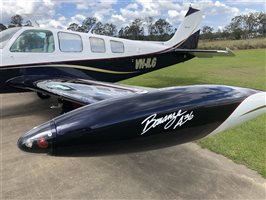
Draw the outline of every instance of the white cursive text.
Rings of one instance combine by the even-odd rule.
[[[175,112],[172,113],[156,119],[157,114],[156,113],[151,115],[150,116],[143,120],[141,124],[145,124],[144,127],[144,128],[141,134],[142,135],[149,131],[150,129],[154,128],[159,125],[164,124],[165,124],[164,128],[165,130],[171,128],[172,126],[174,130],[175,128],[179,126],[180,127],[188,121],[192,120],[194,116],[192,111],[189,113],[186,111],[179,110],[177,113]]]

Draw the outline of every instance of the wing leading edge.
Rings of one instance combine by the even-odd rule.
[[[152,89],[147,88],[143,88],[131,86],[127,86],[116,84],[112,84],[103,82],[87,80],[80,79],[70,80],[58,79],[34,80],[21,83],[17,82],[14,78],[9,84],[15,87],[24,88],[34,91],[40,92],[55,96],[62,99],[84,105],[95,103],[104,100],[112,98],[116,98],[128,95],[139,94],[146,93]],[[21,79],[18,77],[17,81]]]
[[[125,86],[117,84],[111,84],[103,82],[86,80],[74,80],[70,81],[50,80],[46,80],[42,81],[39,81],[36,85],[39,89],[48,93],[70,101],[76,102],[82,104],[90,104],[98,102],[104,100],[112,98],[116,98],[128,95],[137,94],[147,93],[148,91],[147,89],[137,88],[135,87]]]

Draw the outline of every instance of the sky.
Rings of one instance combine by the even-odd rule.
[[[160,18],[166,19],[174,27],[178,27],[190,5],[195,8],[202,10],[205,17],[201,25],[205,25],[213,27],[215,30],[222,29],[229,24],[231,19],[235,16],[252,12],[265,12],[266,6],[265,0],[222,0],[218,1],[214,0],[134,0],[95,0],[97,1],[79,0],[75,1],[71,0],[0,0],[0,23],[7,25],[10,21],[10,17],[16,14],[22,15],[25,20],[29,19],[36,20],[41,27],[50,27],[64,29],[66,29],[70,23],[76,23],[80,24],[87,17],[95,17],[103,23],[114,23],[119,29],[127,25],[135,19],[138,18],[152,17],[156,20]]]

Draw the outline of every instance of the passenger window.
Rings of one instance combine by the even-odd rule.
[[[12,52],[25,52],[44,53],[49,53],[53,52],[55,48],[54,43],[54,38],[52,32],[43,30],[26,30],[20,35],[11,47],[10,50]]]
[[[121,42],[112,40],[110,41],[111,45],[111,51],[114,53],[124,53],[124,46],[123,42]]]
[[[97,53],[104,53],[106,51],[105,44],[104,40],[100,38],[92,37],[89,38],[90,41],[91,51]]]
[[[60,49],[62,52],[81,52],[83,48],[82,45],[82,41],[80,36],[76,34],[60,32],[58,34],[59,39],[59,43]]]

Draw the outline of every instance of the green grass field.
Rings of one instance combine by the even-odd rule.
[[[236,57],[195,58],[187,62],[173,66],[147,74],[124,81],[121,83],[150,87],[162,87],[183,85],[206,84],[220,84],[254,88],[266,91],[266,57],[264,49],[256,49],[254,50],[245,50],[235,51]],[[231,130],[197,141],[200,146],[207,148],[217,153],[222,154],[238,163],[243,164],[256,171],[266,178],[266,114],[251,121]]]

